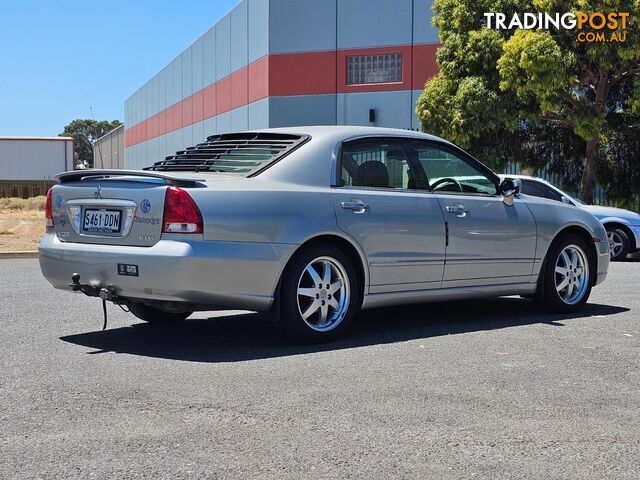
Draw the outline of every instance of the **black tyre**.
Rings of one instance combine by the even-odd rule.
[[[279,292],[279,322],[285,333],[296,340],[308,343],[323,343],[339,337],[348,327],[360,304],[358,278],[351,260],[340,249],[328,244],[318,244],[304,249],[296,254],[291,260],[284,271]]]
[[[549,250],[543,266],[542,278],[537,293],[534,298],[536,302],[550,312],[571,312],[580,309],[589,298],[592,286],[592,276],[596,274],[596,266],[591,258],[587,244],[581,237],[573,234],[567,234],[555,240]]]
[[[168,312],[137,302],[135,303],[129,303],[128,306],[131,313],[138,318],[144,321],[155,324],[168,324],[177,323],[183,321],[194,312],[182,312],[178,313],[172,312]]]
[[[624,259],[630,251],[630,241],[626,232],[619,228],[608,226],[606,228],[610,249],[611,261],[618,261]]]

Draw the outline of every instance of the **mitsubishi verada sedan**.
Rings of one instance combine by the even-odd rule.
[[[89,170],[61,173],[47,196],[46,233],[39,247],[41,272],[55,288],[85,293],[127,307],[137,318],[154,323],[180,322],[196,311],[235,309],[269,312],[286,332],[304,342],[324,342],[342,335],[359,309],[423,302],[517,295],[531,298],[548,310],[564,312],[579,309],[587,300],[593,287],[605,279],[609,263],[609,245],[604,227],[589,213],[577,207],[520,193],[519,180],[501,179],[484,165],[444,139],[411,131],[365,127],[317,126],[219,134],[141,170]]]

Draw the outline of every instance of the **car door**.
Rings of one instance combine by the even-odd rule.
[[[393,137],[367,137],[343,143],[338,157],[336,185],[333,190],[338,227],[357,241],[367,257],[370,277],[370,293],[437,288],[441,286],[444,269],[445,249],[445,232],[443,216],[438,202],[427,189],[426,178],[417,159],[411,157],[412,153],[409,141]]]
[[[438,201],[444,215],[448,234],[443,287],[475,286],[525,282],[530,282],[536,249],[536,224],[531,212],[522,200],[515,198],[512,205],[507,205],[497,190],[498,177],[483,165],[456,148],[435,142],[423,141],[413,141],[413,147],[420,162],[426,173],[431,190]]]

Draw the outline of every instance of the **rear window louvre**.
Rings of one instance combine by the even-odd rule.
[[[208,137],[206,142],[190,147],[153,164],[143,170],[160,171],[222,172],[249,176],[255,174],[282,158],[307,141],[310,137],[306,135],[301,135],[261,132],[245,132],[214,135]]]

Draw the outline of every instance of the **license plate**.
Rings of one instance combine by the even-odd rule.
[[[83,231],[91,233],[116,233],[120,231],[121,215],[121,210],[99,209],[85,209],[83,225]]]

